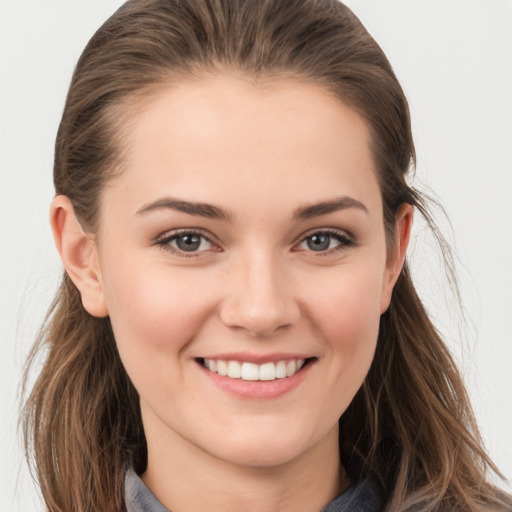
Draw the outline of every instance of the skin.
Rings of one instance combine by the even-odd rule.
[[[369,146],[368,130],[360,116],[318,86],[284,79],[255,83],[230,76],[218,76],[167,86],[141,104],[126,142],[123,173],[108,184],[102,193],[99,231],[92,236],[79,229],[69,199],[59,195],[53,200],[51,216],[55,239],[67,271],[80,290],[85,308],[95,316],[110,316],[121,359],[140,396],[149,460],[143,480],[167,509],[177,512],[207,508],[213,511],[314,511],[322,508],[349,484],[338,457],[338,420],[365,379],[375,351],[380,316],[386,309],[404,260],[412,219],[411,207],[405,205],[397,215],[394,244],[387,248],[382,215],[382,201]],[[310,357],[299,383],[287,392],[268,398],[235,395],[216,385],[196,358],[214,358],[225,353],[237,359],[260,358],[278,359],[283,354]],[[168,199],[213,205],[226,214],[217,218],[180,210]],[[198,250],[186,253],[179,249],[176,229],[203,235]],[[331,212],[304,212],[309,206],[344,199]],[[316,251],[311,236],[326,232],[327,247]]]

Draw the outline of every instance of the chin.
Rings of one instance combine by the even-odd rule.
[[[233,445],[217,454],[218,457],[237,466],[244,466],[254,468],[273,468],[285,465],[301,457],[302,451],[295,445],[291,445],[286,441],[278,442],[267,443],[261,443]]]
[[[337,447],[338,439],[337,426],[326,433],[296,432],[290,429],[281,429],[273,428],[266,432],[262,429],[257,429],[251,433],[244,431],[241,435],[230,436],[222,446],[217,443],[210,453],[218,458],[235,465],[256,468],[273,468],[296,462],[307,457],[312,448],[326,442]]]

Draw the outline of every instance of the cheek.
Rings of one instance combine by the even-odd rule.
[[[373,360],[378,336],[380,316],[380,300],[381,280],[378,273],[370,274],[365,269],[354,268],[346,269],[343,278],[339,277],[324,287],[324,293],[317,295],[311,315],[324,344],[324,351],[331,361],[327,376],[336,394],[335,402],[341,406],[340,414],[347,407],[364,380]]]
[[[109,274],[109,281],[105,286],[111,322],[119,354],[128,375],[141,397],[149,403],[156,410],[175,407],[174,397],[186,394],[187,368],[186,362],[189,355],[187,349],[203,326],[212,302],[212,297],[208,297],[200,291],[199,284],[184,272],[168,272],[160,267],[158,271],[147,264],[138,266],[132,263],[124,265],[120,260]]]
[[[313,303],[314,311],[312,315],[318,328],[334,346],[341,345],[347,348],[356,350],[361,344],[366,344],[369,338],[372,339],[377,335],[380,316],[382,279],[378,272],[370,273],[367,268],[354,267],[343,269],[343,276],[334,276],[325,282],[321,293],[317,293]]]
[[[157,359],[160,365],[168,364],[166,357],[181,351],[195,335],[209,309],[208,303],[212,301],[202,293],[197,283],[184,273],[151,269],[150,265],[139,265],[135,262],[117,261],[109,273],[109,280],[105,284],[105,291],[108,309],[116,341],[123,361],[129,366],[131,360],[140,361]]]

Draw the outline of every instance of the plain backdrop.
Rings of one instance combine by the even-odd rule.
[[[512,0],[351,0],[347,2],[385,50],[410,101],[419,162],[413,184],[431,190],[445,208],[453,229],[441,215],[438,222],[455,248],[467,323],[462,327],[456,303],[443,282],[440,264],[421,222],[416,222],[415,241],[412,251],[413,274],[431,312],[463,371],[489,453],[508,478],[512,477],[512,222]],[[0,368],[0,436],[3,446],[0,462],[0,512],[42,511],[38,495],[28,475],[17,430],[21,369],[55,289],[61,269],[48,226],[48,207],[53,194],[51,175],[53,144],[73,67],[84,45],[101,23],[122,3],[118,0],[0,0],[0,192],[1,196],[0,235],[0,329],[1,335]]]

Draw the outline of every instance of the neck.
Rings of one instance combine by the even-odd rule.
[[[207,509],[212,512],[237,512],[241,510],[248,512],[318,512],[347,487],[349,482],[339,461],[338,448],[338,430],[336,426],[318,443],[294,459],[277,465],[244,465],[220,459],[185,441],[166,432],[165,437],[148,435],[148,468],[141,478],[162,504],[173,512],[182,512]]]

